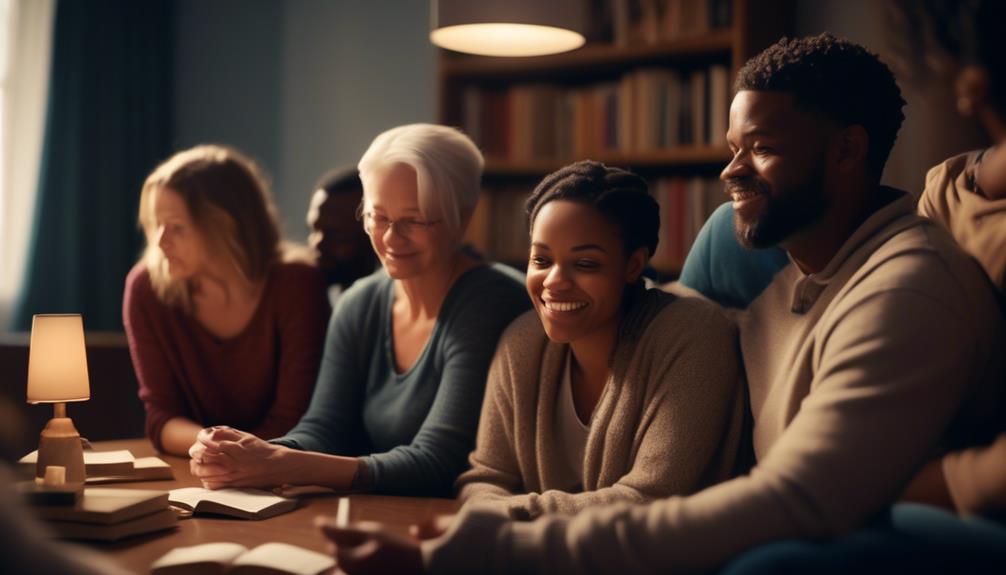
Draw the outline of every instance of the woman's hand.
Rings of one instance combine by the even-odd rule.
[[[282,446],[271,444],[252,434],[224,426],[202,429],[197,436],[197,441],[189,449],[191,473],[200,479],[205,488],[214,489],[229,487],[267,487],[288,483],[284,479],[285,469],[281,461],[287,449]]]
[[[365,521],[342,527],[336,526],[335,518],[319,517],[315,522],[323,533],[335,546],[335,555],[339,569],[350,574],[376,574],[393,573],[405,575],[425,573],[418,541],[392,533],[383,527],[380,523]]]

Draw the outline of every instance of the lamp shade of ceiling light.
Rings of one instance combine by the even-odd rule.
[[[584,0],[432,0],[432,27],[430,38],[435,45],[451,50],[479,55],[521,57],[553,54],[576,49],[584,44]]]
[[[79,314],[55,315],[35,315],[33,319],[30,346],[27,393],[27,403],[57,403],[88,400],[90,396],[89,383],[82,318]]]

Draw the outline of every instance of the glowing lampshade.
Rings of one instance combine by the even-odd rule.
[[[437,46],[456,51],[489,56],[535,56],[566,52],[584,45],[584,1],[579,0],[432,0],[431,41]]]
[[[82,317],[78,314],[59,315],[34,315],[32,327],[28,373],[27,403],[55,403],[85,401],[90,398],[89,382]]]

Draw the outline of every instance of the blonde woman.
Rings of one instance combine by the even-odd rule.
[[[124,324],[146,414],[146,435],[160,451],[185,455],[200,429],[209,425],[228,425],[249,429],[264,437],[279,437],[291,429],[306,409],[316,380],[329,310],[322,276],[311,264],[283,261],[275,210],[260,171],[252,161],[234,149],[216,145],[203,145],[177,153],[150,174],[142,189],[138,219],[147,239],[146,251],[126,279],[123,307]]]
[[[191,450],[193,472],[208,488],[294,484],[324,485],[339,489],[405,494],[448,494],[473,446],[487,373],[497,341],[507,324],[531,306],[518,273],[476,258],[462,248],[461,240],[478,199],[483,160],[476,146],[456,129],[428,124],[414,124],[392,129],[376,137],[358,165],[365,193],[360,217],[383,269],[358,281],[340,297],[329,330],[318,383],[308,413],[288,435],[271,442],[232,428],[205,430]]]

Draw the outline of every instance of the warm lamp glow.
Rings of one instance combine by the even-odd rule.
[[[568,51],[581,47],[585,42],[584,36],[572,31],[554,27],[525,24],[492,23],[451,26],[431,31],[431,41],[438,46],[456,51],[489,56],[520,57],[545,55]]]
[[[27,403],[49,403],[83,401],[90,399],[89,383],[82,318],[79,314],[61,315],[34,315],[32,327],[28,373]]]
[[[66,413],[65,402],[89,400],[90,394],[82,317],[78,314],[62,314],[58,315],[37,315],[33,316],[28,373],[27,402],[32,403],[54,403],[54,416],[41,432],[36,465],[36,481],[40,482],[54,470],[61,468],[66,483],[81,484],[85,481],[85,469],[80,435]]]
[[[432,0],[432,21],[430,37],[434,44],[450,50],[488,56],[536,56],[564,52],[578,48],[584,44],[585,0]]]

